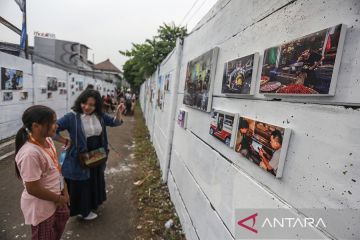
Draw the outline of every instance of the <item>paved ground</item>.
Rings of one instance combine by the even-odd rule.
[[[98,212],[99,218],[91,222],[87,222],[74,217],[70,219],[67,226],[62,239],[82,239],[86,240],[105,239],[118,239],[125,240],[134,238],[134,227],[138,223],[134,223],[135,219],[136,210],[134,206],[134,202],[131,198],[131,191],[133,187],[134,177],[133,173],[136,167],[132,150],[134,146],[133,131],[135,121],[133,117],[126,117],[125,122],[122,126],[115,128],[109,128],[108,132],[111,151],[106,171],[107,193],[108,200],[102,205]],[[30,227],[25,225],[20,208],[20,198],[23,187],[20,181],[15,178],[14,171],[13,155],[0,162],[0,240],[15,239],[30,239]]]

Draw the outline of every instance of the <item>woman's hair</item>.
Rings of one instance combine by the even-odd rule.
[[[96,115],[100,116],[102,113],[102,99],[100,94],[98,91],[91,89],[86,89],[81,93],[75,101],[74,105],[72,108],[72,110],[78,113],[82,113],[83,112],[81,106],[81,104],[85,104],[90,97],[94,98],[95,100],[95,111]]]
[[[28,135],[32,130],[32,125],[33,123],[37,123],[41,125],[47,125],[49,130],[54,120],[54,118],[55,112],[50,108],[45,106],[39,105],[34,105],[25,110],[22,116],[22,120],[23,126],[18,131],[16,135],[15,144],[15,153],[17,154],[21,148],[26,142],[28,139]],[[16,164],[15,162],[15,166],[16,174],[20,178],[20,174]]]

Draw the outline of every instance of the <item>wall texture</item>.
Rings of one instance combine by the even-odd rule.
[[[178,43],[177,47],[161,65],[159,70],[142,85],[140,97],[140,101],[149,131],[158,156],[164,179],[167,183],[174,203],[188,239],[235,239],[235,208],[267,208],[290,207],[300,216],[311,214],[311,208],[326,209],[360,209],[360,174],[358,170],[360,166],[360,129],[359,125],[360,117],[360,47],[360,2],[355,0],[338,1],[334,0],[315,1],[303,0],[288,1],[282,0],[250,1],[220,0],[185,39],[182,45]],[[256,52],[260,52],[260,64],[265,49],[340,23],[348,25],[335,95],[331,97],[277,97],[276,102],[270,97],[258,93],[259,81],[257,81],[255,95],[242,98],[228,98],[221,94],[221,87],[224,62]],[[211,115],[182,105],[187,62],[214,47],[220,47],[214,86],[212,107],[293,129],[282,178],[277,180],[208,134]],[[352,238],[360,236],[360,231],[355,220],[339,216],[337,227],[330,229],[313,229],[320,238]],[[174,70],[171,85],[171,90],[165,94],[165,108],[161,111],[156,105],[158,76]],[[188,128],[184,130],[175,124],[178,108],[185,108],[188,112]],[[261,66],[258,72],[258,80],[261,72]],[[154,96],[150,104],[151,92]],[[327,221],[334,221],[328,216]]]
[[[0,67],[2,67],[19,70],[23,71],[23,90],[12,90],[13,94],[13,101],[3,101],[3,93],[9,91],[0,90],[0,140],[8,138],[16,134],[17,130],[22,126],[21,117],[24,110],[32,105],[37,104],[49,106],[56,111],[58,117],[62,116],[68,111],[69,111],[76,98],[81,92],[80,90],[76,91],[77,86],[75,81],[82,80],[84,84],[84,89],[89,83],[103,88],[99,91],[103,96],[115,89],[115,85],[97,79],[73,73],[70,73],[60,69],[37,63],[33,63],[28,60],[0,52]],[[49,99],[47,93],[43,94],[41,92],[42,87],[47,89],[47,77],[56,77],[58,81],[65,82],[65,89],[67,90],[67,94],[60,94],[60,90],[52,92],[52,97]],[[28,92],[28,100],[20,100],[20,92]],[[71,85],[75,85],[73,89],[71,89]]]

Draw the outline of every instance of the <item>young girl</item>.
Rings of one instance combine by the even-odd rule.
[[[23,181],[24,186],[24,190],[21,197],[21,207],[25,220],[25,224],[31,225],[32,235],[32,240],[56,240],[60,239],[65,227],[65,225],[69,217],[69,208],[68,210],[69,197],[66,186],[63,180],[54,145],[50,137],[54,136],[57,128],[55,111],[45,106],[36,105],[29,108],[25,111],[22,117],[23,126],[18,132],[16,136],[16,153],[15,164],[17,176]]]

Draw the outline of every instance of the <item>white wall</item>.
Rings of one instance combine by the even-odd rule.
[[[309,215],[312,211],[301,209],[308,208],[345,208],[360,209],[360,171],[360,139],[360,110],[360,50],[359,46],[360,32],[360,4],[356,0],[338,1],[334,0],[316,1],[299,0],[295,1],[278,0],[256,1],[242,1],[220,0],[214,7],[185,39],[181,54],[176,59],[169,61],[169,57],[160,67],[160,72],[179,67],[179,75],[172,78],[179,83],[177,91],[169,93],[177,95],[177,105],[162,112],[155,108],[147,108],[148,94],[142,94],[144,115],[157,153],[163,174],[167,176],[168,186],[177,211],[188,239],[235,239],[235,208],[276,208],[286,206],[292,208],[301,215]],[[335,97],[282,97],[280,101],[271,101],[273,97],[267,97],[259,93],[241,99],[225,97],[221,92],[222,75],[224,62],[256,52],[260,53],[260,63],[264,49],[340,23],[347,24],[347,30],[336,90]],[[293,129],[282,178],[277,180],[208,134],[210,119],[210,114],[186,107],[182,104],[187,62],[214,47],[220,47],[214,87],[213,107]],[[328,229],[324,232],[314,228],[319,237],[324,238],[329,235],[335,238],[360,234],[358,223],[350,218],[343,218],[339,216],[337,229]],[[176,114],[180,107],[188,110],[188,127],[185,131],[175,123],[172,136],[172,131],[165,122],[175,120],[167,116],[175,109]],[[170,145],[170,170],[164,168],[166,161],[163,154],[168,132],[173,138]],[[157,79],[157,72],[151,77]],[[256,93],[260,87],[257,81]]]
[[[99,91],[103,95],[108,93],[107,89],[111,91],[115,89],[115,85],[99,80],[84,76],[79,74],[69,73],[60,69],[42,64],[34,63],[34,64],[29,60],[0,52],[0,68],[2,67],[19,70],[23,71],[23,90],[12,91],[13,93],[13,101],[3,101],[3,93],[9,91],[0,90],[0,140],[8,138],[16,134],[17,130],[22,126],[21,117],[25,109],[35,104],[45,105],[50,107],[56,111],[58,117],[63,116],[72,106],[76,98],[81,92],[80,90],[76,91],[75,81],[80,79],[84,79],[84,90],[88,84],[99,85],[107,91]],[[52,97],[48,99],[48,91],[44,94],[41,93],[41,88],[47,88],[47,77],[56,77],[58,81],[64,82],[66,83],[67,95],[61,94],[59,90],[52,92]],[[20,92],[28,92],[28,100],[20,101]],[[72,84],[74,84],[74,90],[70,88]],[[74,77],[74,83],[72,81],[72,77]],[[72,91],[74,91],[75,95],[72,95]]]

